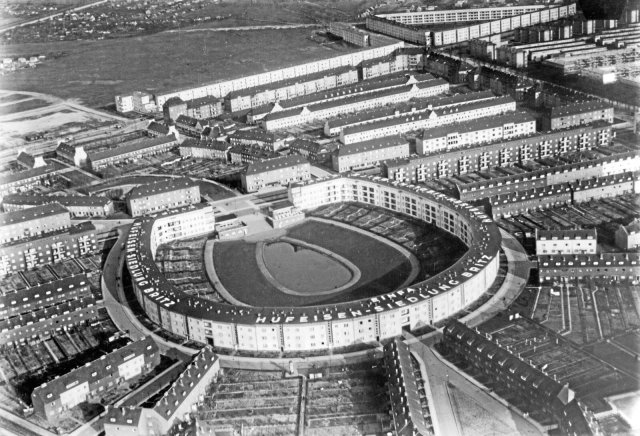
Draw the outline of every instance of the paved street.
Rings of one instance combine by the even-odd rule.
[[[508,262],[508,267],[506,276],[504,282],[494,296],[480,308],[460,319],[460,321],[471,327],[474,327],[497,315],[499,313],[509,307],[512,302],[516,300],[527,284],[532,265],[525,250],[515,237],[500,228],[502,239],[502,247]]]

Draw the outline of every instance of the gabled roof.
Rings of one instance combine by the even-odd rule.
[[[118,371],[118,366],[133,356],[140,355],[147,355],[159,352],[158,347],[149,335],[142,340],[134,342],[114,351],[65,374],[62,375],[34,389],[31,397],[38,396],[45,402],[49,402],[46,397],[50,394],[54,397],[59,396],[62,392],[66,391],[69,384],[76,382],[82,383],[100,380],[110,374]]]
[[[186,148],[190,147],[193,148],[206,149],[210,149],[222,151],[225,151],[231,147],[229,143],[221,141],[214,140],[208,139],[202,139],[188,138],[180,144],[180,148]]]
[[[338,150],[338,156],[344,156],[388,148],[395,147],[406,144],[408,145],[408,141],[398,135],[392,135],[394,136],[389,136],[351,144],[341,145]]]
[[[346,66],[321,71],[314,73],[280,81],[265,84],[250,88],[242,89],[230,92],[225,98],[230,100],[239,97],[246,97],[258,94],[262,92],[268,91],[304,83],[324,77],[340,74],[350,71],[356,71],[356,67]]]
[[[176,139],[174,134],[153,138],[144,138],[129,142],[116,148],[114,148],[100,152],[93,153],[89,153],[89,157],[92,162],[96,162],[101,160],[123,155],[137,151],[155,147],[161,145],[166,144],[171,142],[175,143]]]
[[[176,124],[180,123],[191,127],[195,127],[198,125],[199,121],[198,119],[185,115],[179,115],[177,119],[176,120]]]
[[[0,226],[5,226],[22,222],[63,214],[69,214],[68,210],[58,203],[47,204],[17,211],[8,212],[0,214]]]
[[[80,145],[73,145],[69,143],[65,142],[61,142],[57,147],[56,149],[56,153],[62,153],[70,155],[75,155],[77,149],[83,147]]]
[[[424,140],[443,137],[453,133],[465,133],[500,127],[506,124],[514,123],[536,122],[536,118],[532,115],[525,112],[514,112],[495,116],[479,118],[457,123],[443,125],[424,130],[423,135]]]
[[[11,174],[0,174],[0,185],[7,185],[29,179],[43,177],[47,175],[54,174],[65,168],[61,165],[53,161],[52,163],[42,167],[38,167],[15,173]]]
[[[277,140],[276,136],[272,132],[268,132],[259,128],[255,128],[257,129],[238,130],[228,136],[230,140],[236,139],[243,140],[248,140],[262,142],[267,142],[271,143]]]
[[[186,369],[165,393],[161,399],[153,406],[153,410],[155,411],[166,420],[170,420],[172,416],[187,398],[193,389],[204,379],[206,374],[216,369],[214,365],[218,358],[211,346],[205,346]]]
[[[165,101],[164,105],[162,106],[168,107],[180,105],[186,104],[185,103],[181,98],[176,96],[177,97],[172,97]]]
[[[323,147],[318,143],[313,141],[302,139],[297,139],[289,145],[289,149],[296,150],[305,150],[311,153],[316,153]]]
[[[253,175],[271,171],[275,171],[281,169],[303,164],[304,164],[309,162],[303,157],[299,155],[288,155],[290,156],[278,157],[273,159],[269,159],[264,161],[251,163],[246,170],[246,175]]]
[[[188,178],[180,178],[176,179],[164,180],[139,186],[132,189],[128,196],[129,199],[132,200],[148,196],[157,195],[164,193],[193,187],[198,185],[197,183]]]
[[[640,219],[636,218],[626,226],[622,226],[627,234],[633,234],[640,233]]]
[[[613,109],[612,105],[603,101],[598,100],[594,101],[590,101],[574,103],[568,105],[552,107],[548,112],[549,116],[552,118],[575,115],[590,112],[608,109]]]
[[[39,195],[17,194],[10,194],[3,197],[2,202],[4,204],[23,205],[34,205],[32,206],[44,205],[52,203],[58,203],[63,206],[68,207],[76,206],[77,207],[85,206],[90,207],[104,207],[113,201],[107,197],[97,196],[67,195]]]
[[[170,131],[169,127],[163,124],[153,121],[148,125],[147,130],[158,133],[158,134],[167,135]]]
[[[18,155],[16,159],[18,162],[29,168],[33,168],[35,164],[35,157],[30,154],[25,152],[26,151],[21,151]]]
[[[223,101],[224,100],[213,96],[206,96],[187,101],[187,108],[196,108],[207,105],[213,105],[222,104]]]
[[[571,240],[578,239],[585,240],[589,239],[596,240],[597,236],[597,232],[596,229],[575,229],[571,230],[537,230],[536,235],[536,240],[553,240],[555,239],[560,240],[567,239]]]

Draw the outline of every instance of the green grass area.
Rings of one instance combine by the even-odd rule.
[[[245,303],[257,306],[304,306],[320,304],[330,304],[364,298],[385,293],[399,286],[411,272],[410,262],[398,251],[389,245],[367,236],[341,227],[313,221],[307,221],[288,230],[288,236],[319,246],[348,259],[358,267],[362,275],[359,281],[351,288],[335,295],[295,296],[281,293],[267,281],[259,270],[256,259],[256,244],[242,241],[233,241],[217,243],[214,248],[214,264],[217,273],[223,284],[232,295]]]
[[[8,104],[0,106],[0,116],[22,112],[34,109],[46,107],[50,104],[44,100],[36,99],[30,99],[18,103]]]
[[[44,53],[49,60],[46,64],[34,69],[23,69],[12,74],[10,80],[4,80],[3,88],[17,91],[25,90],[52,94],[62,98],[76,98],[90,106],[102,106],[112,104],[115,95],[140,90],[152,92],[188,87],[253,74],[350,52],[356,49],[343,43],[321,44],[310,39],[311,30],[306,29],[268,30],[211,32],[206,30],[198,31],[166,32],[140,37],[93,41],[77,41],[7,45],[3,47],[3,57],[18,56],[24,53]]]

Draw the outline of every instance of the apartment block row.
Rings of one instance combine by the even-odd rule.
[[[255,192],[267,187],[274,186],[286,186],[293,183],[305,181],[311,179],[310,165],[307,159],[302,156],[296,155],[290,155],[257,162],[251,163],[241,175],[241,179],[242,187],[245,192]]]
[[[538,256],[538,264],[541,280],[562,277],[572,278],[590,276],[588,277],[627,278],[636,280],[640,279],[640,253],[601,253],[599,254],[578,254],[544,255]]]
[[[298,108],[273,112],[264,117],[261,124],[265,130],[277,130],[312,122],[324,120],[344,114],[383,106],[391,104],[401,103],[413,98],[422,98],[444,93],[449,90],[449,83],[441,79],[435,79],[394,88],[314,104]]]
[[[433,128],[438,126],[498,115],[516,110],[516,102],[509,95],[490,100],[474,102],[461,106],[441,108],[415,114],[405,114],[377,122],[343,128],[339,139],[344,145],[374,139],[380,137],[400,134],[408,132]]]
[[[256,87],[233,91],[224,97],[225,109],[231,112],[254,108],[267,104],[328,90],[346,85],[357,83],[360,79],[357,67],[348,66],[326,71],[322,71],[309,75],[277,82],[270,83]]]
[[[100,403],[101,399],[110,392],[126,383],[131,384],[147,374],[160,363],[160,351],[150,336],[125,346],[41,385],[33,390],[31,397],[35,412],[52,424],[57,422],[62,412],[84,402]]]
[[[16,345],[28,341],[37,340],[54,332],[58,332],[76,325],[82,324],[103,316],[100,312],[104,310],[102,300],[97,300],[93,295],[88,294],[43,307],[39,307],[27,312],[0,320],[0,345]]]
[[[425,130],[422,136],[416,137],[416,153],[423,155],[428,155],[434,153],[448,151],[463,147],[485,143],[491,143],[501,140],[507,140],[517,137],[530,135],[536,133],[536,118],[528,113],[520,112],[514,112],[487,118],[481,118],[464,122],[445,125]]]
[[[640,182],[638,178],[638,173],[623,173],[598,178],[581,180],[572,183],[552,185],[534,189],[489,197],[487,201],[490,212],[494,219],[516,215],[539,209],[543,209],[576,203],[581,203],[608,197],[612,197],[640,192]]]
[[[544,111],[541,121],[541,129],[545,131],[555,130],[582,125],[601,120],[613,124],[614,110],[612,105],[603,101],[586,101],[565,105],[552,107]]]
[[[4,319],[23,314],[25,314],[37,309],[48,306],[52,306],[70,300],[79,299],[90,295],[90,289],[88,277],[84,274],[77,274],[69,277],[30,287],[0,294],[0,319]]]
[[[382,162],[391,159],[398,159],[407,158],[410,153],[409,141],[398,135],[394,135],[361,142],[341,145],[337,151],[332,156],[332,165],[334,170],[342,173],[377,166]]]
[[[112,200],[106,197],[98,196],[66,195],[39,195],[17,194],[10,194],[2,197],[2,207],[5,212],[11,212],[48,204],[57,203],[61,205],[70,213],[72,218],[93,217],[106,217],[114,214],[114,205]]]
[[[344,128],[381,121],[402,115],[415,114],[442,108],[462,106],[469,103],[492,100],[498,98],[492,91],[476,91],[465,94],[458,94],[432,97],[419,101],[408,102],[390,107],[385,107],[344,116],[326,121],[324,127],[324,132],[327,137],[339,136],[341,132]]]
[[[166,101],[162,108],[164,119],[167,123],[172,120],[176,120],[181,116],[186,116],[197,119],[205,119],[217,116],[223,113],[223,100],[212,96],[207,96],[192,100],[184,101],[179,97],[174,97]]]
[[[175,134],[161,136],[140,138],[122,143],[117,146],[106,150],[94,152],[90,151],[86,152],[83,145],[78,144],[60,143],[56,149],[56,157],[65,162],[78,167],[91,169],[95,171],[107,167],[128,161],[146,157],[165,152],[176,146],[178,142]]]
[[[127,196],[127,207],[129,214],[133,217],[157,213],[164,210],[182,207],[200,203],[201,199],[199,185],[195,182],[187,178],[178,178],[141,185],[132,189]]]
[[[346,98],[350,96],[353,97],[397,88],[415,83],[433,80],[436,78],[429,74],[419,74],[415,72],[407,71],[400,71],[394,73],[387,71],[383,77],[376,77],[367,79],[351,85],[338,87],[333,89],[292,98],[277,101],[273,103],[259,106],[251,110],[247,116],[247,121],[252,124],[256,124],[262,120],[267,116],[280,111],[306,107],[316,104],[325,103]]]
[[[54,164],[49,164],[45,166],[26,170],[11,174],[4,174],[0,175],[0,198],[8,194],[28,192],[37,186],[46,185],[55,181],[63,166]]]
[[[431,46],[441,46],[464,42],[479,38],[484,38],[540,23],[545,23],[561,19],[576,14],[576,4],[572,3],[568,5],[546,8],[540,5],[452,10],[446,10],[393,14],[381,14],[377,16],[367,17],[366,24],[367,29],[416,44]],[[483,17],[466,21],[483,21],[471,24],[466,23],[443,30],[430,29],[429,24],[460,22],[459,17]]]
[[[17,211],[0,214],[0,232],[3,236],[0,245],[0,276],[45,264],[56,263],[68,258],[93,253],[97,248],[96,227],[88,221],[77,224],[72,224],[69,211],[57,203],[53,203]]]
[[[205,346],[193,359],[187,367],[171,385],[167,391],[150,407],[146,406],[108,407],[104,417],[104,430],[106,436],[136,435],[143,436],[154,436],[162,434],[167,434],[174,424],[184,419],[202,399],[220,372],[220,362],[218,356],[213,353],[213,347]]]
[[[494,176],[487,180],[466,182],[457,181],[458,198],[463,201],[476,201],[492,196],[544,187],[546,186],[572,182],[585,179],[597,178],[620,173],[640,171],[640,154],[635,150],[628,150],[610,153],[608,149],[596,147],[591,150],[605,155],[592,159],[588,159],[583,161],[558,165],[554,164],[546,167],[514,174],[506,174],[502,177]]]
[[[602,122],[597,122],[590,125],[553,132],[547,132],[537,133],[530,136],[506,141],[500,140],[490,144],[474,145],[445,152],[439,152],[423,156],[413,156],[407,159],[397,159],[384,162],[382,168],[384,176],[394,180],[411,183],[423,182],[428,179],[439,178],[476,171],[486,171],[493,167],[506,167],[534,159],[547,157],[570,152],[587,150],[596,147],[605,147],[610,144],[612,135],[612,125]]]
[[[487,336],[466,326],[458,321],[454,321],[445,327],[442,345],[458,359],[470,366],[491,382],[514,393],[523,404],[527,413],[535,412],[538,417],[541,412],[555,421],[560,434],[588,436],[602,434],[599,425],[592,414],[580,403],[574,391],[567,385],[563,385],[540,369],[504,348]]]
[[[559,230],[544,230],[536,229],[535,238],[535,249],[537,255],[576,254],[596,254],[597,250],[597,229]]]
[[[426,420],[430,411],[420,368],[408,345],[400,339],[395,339],[384,346],[384,364],[386,371],[391,407],[391,413],[398,436],[429,435],[434,434],[434,419]]]
[[[138,92],[126,95],[119,95],[115,97],[116,109],[121,112],[126,108],[136,106],[136,100],[141,101],[137,105],[139,111],[159,111],[169,98],[178,97],[185,101],[211,96],[218,98],[223,98],[232,92],[260,86],[272,83],[314,74],[325,71],[345,67],[354,67],[366,60],[386,56],[398,48],[405,47],[403,42],[392,44],[380,47],[370,48],[355,52],[261,73],[241,77],[229,80],[219,81],[188,88],[163,92],[159,92],[154,95]]]

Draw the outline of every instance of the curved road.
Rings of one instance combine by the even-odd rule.
[[[508,264],[508,269],[504,281],[496,293],[483,305],[473,312],[458,320],[470,327],[474,327],[492,318],[509,307],[511,303],[516,300],[525,287],[529,278],[530,270],[534,265],[529,259],[525,250],[515,237],[500,228],[502,239],[502,248],[505,254]]]
[[[137,318],[129,306],[124,293],[121,276],[125,258],[123,248],[127,238],[130,225],[126,225],[118,229],[119,235],[118,239],[110,251],[104,264],[102,278],[101,282],[104,305],[107,310],[109,315],[120,331],[127,332],[133,340],[139,340],[150,334],[162,352],[166,352],[169,348],[175,348],[185,353],[193,355],[199,351],[167,340],[147,329]]]

